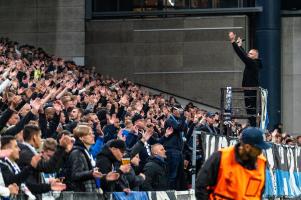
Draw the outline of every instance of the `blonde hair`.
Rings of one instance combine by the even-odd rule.
[[[89,134],[91,127],[90,127],[86,125],[80,124],[81,125],[77,125],[77,126],[73,131],[73,133],[74,137],[79,138],[84,136],[88,134]]]

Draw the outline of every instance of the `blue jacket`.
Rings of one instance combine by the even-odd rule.
[[[99,136],[98,136],[95,142],[95,144],[90,147],[89,152],[93,157],[95,160],[96,158],[96,157],[101,151],[104,145],[104,138]]]

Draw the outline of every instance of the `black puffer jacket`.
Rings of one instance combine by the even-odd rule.
[[[94,192],[96,188],[95,181],[95,180],[92,174],[93,170],[90,159],[86,153],[86,149],[82,142],[78,140],[77,139],[72,150],[68,158],[64,171],[64,173],[66,177],[65,183],[67,184],[67,190],[70,190],[78,192]]]
[[[145,174],[146,178],[142,186],[142,190],[145,191],[163,191],[168,190],[168,170],[167,163],[159,158],[155,157],[150,157],[143,170],[144,174]]]

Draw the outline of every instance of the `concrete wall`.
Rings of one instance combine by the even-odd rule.
[[[0,0],[0,37],[5,36],[17,41],[21,44],[28,43],[43,48],[52,54],[63,57],[67,59],[74,59],[83,62],[85,50],[85,23],[84,19],[85,9],[85,0],[6,0]]]
[[[282,120],[284,125],[284,129],[294,134],[301,134],[301,76],[301,25],[301,17],[283,17],[282,20]]]
[[[205,17],[183,18],[120,20],[90,21],[86,23],[86,63],[90,66],[94,65],[99,72],[119,78],[124,77],[128,77],[134,81],[155,88],[205,103],[210,105],[219,107],[220,101],[220,88],[227,86],[239,87],[241,84],[243,65],[235,54],[227,38],[228,31],[233,30],[239,33],[242,37],[247,39],[247,17],[243,16],[224,16],[222,17]]]

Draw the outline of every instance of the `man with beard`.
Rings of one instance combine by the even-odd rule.
[[[264,190],[266,161],[265,157],[261,154],[263,149],[267,149],[270,148],[270,144],[266,143],[263,138],[263,133],[259,128],[250,127],[242,131],[241,141],[234,146],[222,149],[212,154],[205,163],[202,169],[199,171],[196,182],[196,196],[198,200],[209,199],[257,199],[261,199]]]
[[[78,108],[73,108],[69,116],[69,123],[65,125],[65,129],[71,132],[72,132],[75,127],[76,127],[84,113],[82,109]]]

